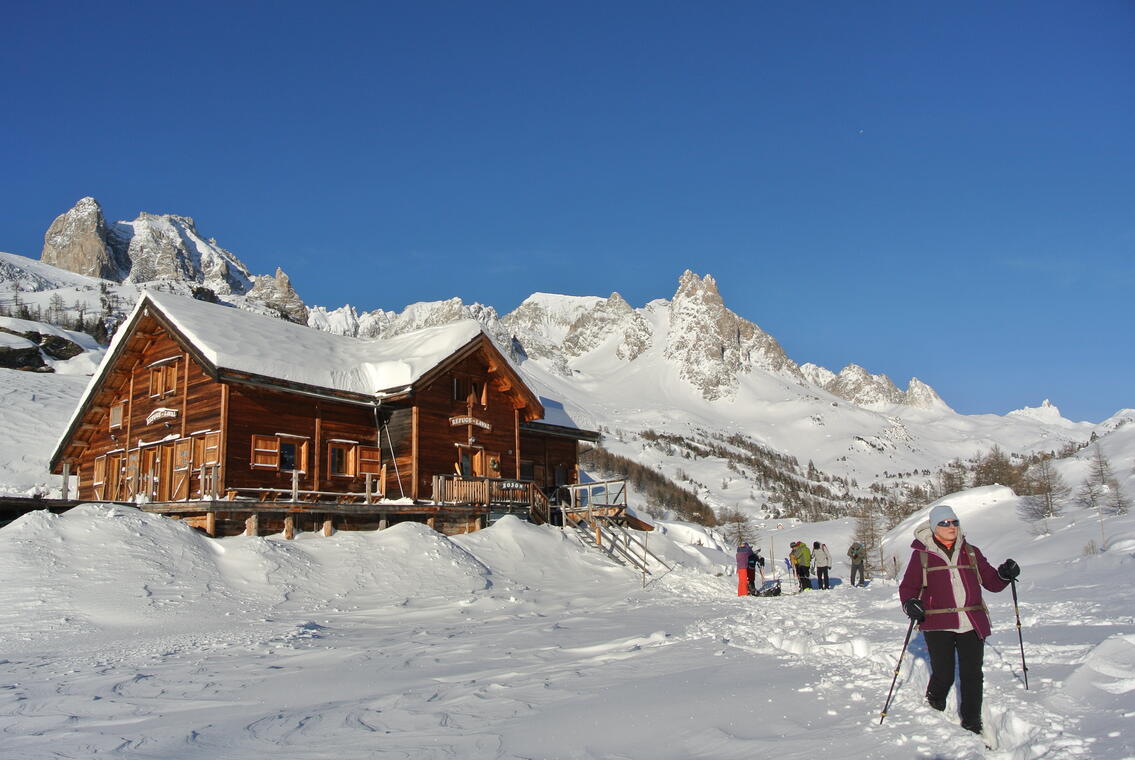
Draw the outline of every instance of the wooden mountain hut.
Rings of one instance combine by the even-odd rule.
[[[546,496],[557,487],[578,482],[578,443],[598,440],[598,433],[572,427],[569,419],[546,421],[543,403],[475,321],[464,321],[374,341],[330,334],[271,317],[166,293],[147,291],[115,337],[50,459],[52,473],[77,476],[78,499],[130,503],[188,521],[213,535],[384,527],[400,520],[420,520],[448,533],[477,529],[501,513],[516,513],[540,523],[554,519]]]

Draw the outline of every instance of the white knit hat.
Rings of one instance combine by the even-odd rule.
[[[945,520],[958,520],[957,516],[951,506],[944,504],[939,504],[931,509],[929,515],[929,522],[932,528],[937,527],[938,523]]]

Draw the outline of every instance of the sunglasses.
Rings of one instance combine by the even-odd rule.
[[[938,522],[937,525],[941,527],[957,527],[960,525],[960,521],[956,519],[952,520],[943,520]]]

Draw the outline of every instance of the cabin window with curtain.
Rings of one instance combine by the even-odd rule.
[[[265,469],[283,472],[299,471],[306,472],[308,442],[307,438],[277,435],[271,436],[253,435],[250,464],[253,469]]]
[[[151,364],[149,381],[150,389],[148,394],[152,397],[160,397],[173,394],[177,389],[178,369],[179,361],[176,356]]]

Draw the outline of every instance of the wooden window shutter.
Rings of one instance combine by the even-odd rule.
[[[263,468],[278,469],[280,453],[280,440],[273,436],[252,435],[252,449],[250,463],[253,468]]]
[[[201,464],[219,464],[221,432],[211,432],[204,435],[203,448],[199,460]]]
[[[111,406],[109,417],[109,429],[115,429],[123,426],[124,414],[125,402],[117,402]]]
[[[381,451],[378,447],[360,446],[358,450],[359,466],[358,471],[360,475],[371,474],[377,475],[381,473]]]

